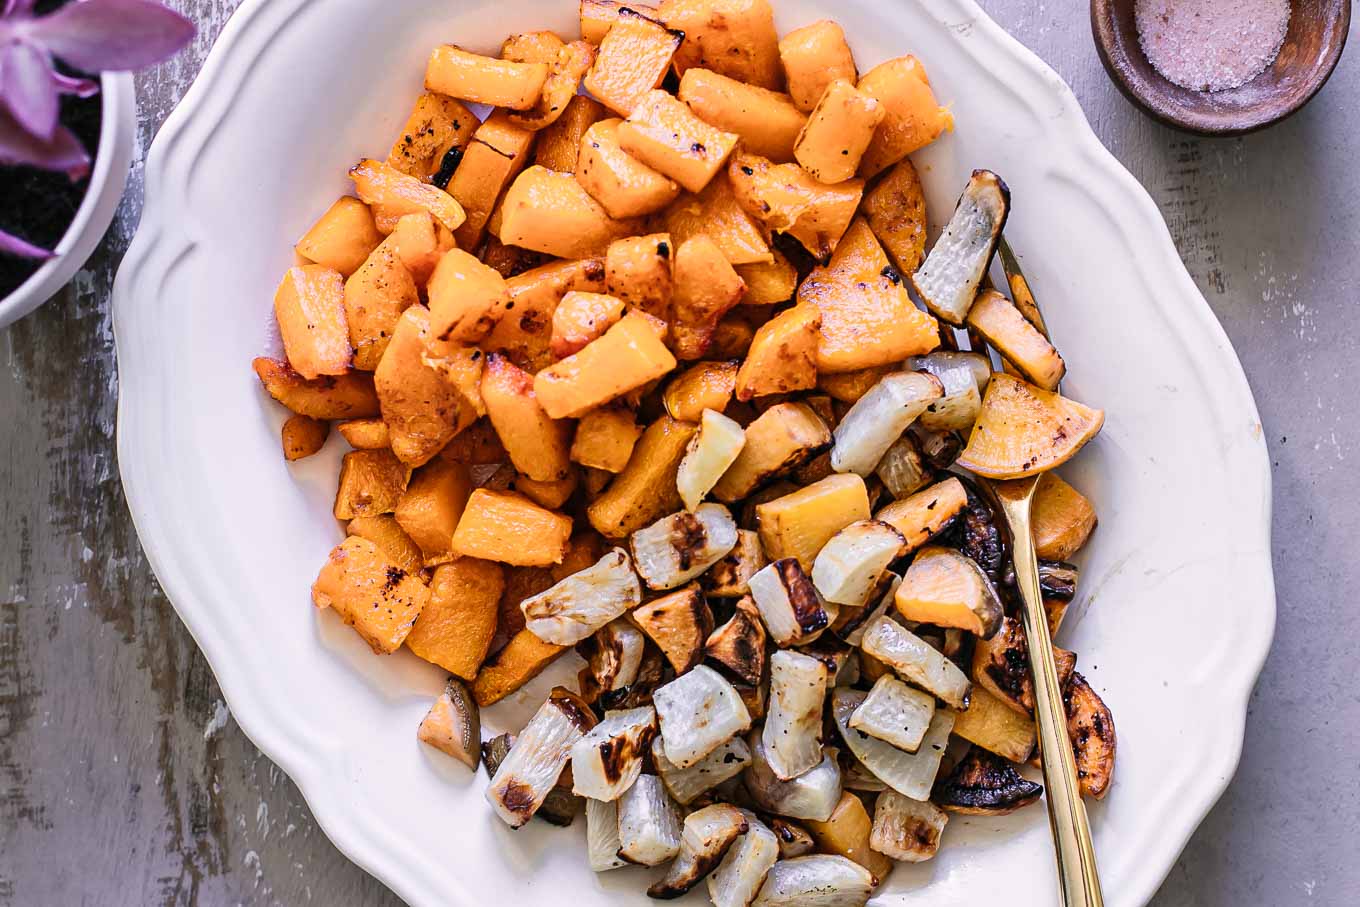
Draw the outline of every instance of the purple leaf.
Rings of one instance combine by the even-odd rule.
[[[33,245],[0,229],[0,254],[6,254],[22,258],[38,260],[45,260],[54,257],[52,252]]]
[[[49,57],[38,48],[20,39],[0,47],[0,100],[18,123],[41,140],[50,141],[57,124],[58,112],[58,92]]]
[[[188,19],[152,0],[78,0],[62,7],[53,14],[24,23],[22,32],[36,42],[45,46],[56,56],[73,67],[92,72],[132,70],[158,63],[174,54],[192,40],[196,29]]]
[[[58,126],[49,141],[45,142],[28,132],[5,111],[0,108],[0,163],[31,166],[51,171],[64,172],[73,182],[88,175],[90,168],[90,158],[80,141],[72,132],[63,126]]]

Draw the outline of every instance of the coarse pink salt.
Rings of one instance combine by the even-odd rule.
[[[1291,13],[1290,0],[1135,0],[1135,20],[1141,46],[1150,63],[1167,79],[1185,88],[1210,92],[1235,88],[1253,79],[1274,61],[1284,41]]]

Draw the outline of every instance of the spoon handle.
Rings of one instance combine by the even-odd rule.
[[[1022,617],[1028,643],[1034,685],[1036,713],[1049,818],[1054,842],[1063,906],[1068,907],[1103,907],[1103,899],[1086,811],[1080,795],[1072,746],[1067,728],[1066,712],[1056,669],[1046,611],[1042,599],[1030,520],[1031,503],[1037,480],[1027,479],[1009,483],[1006,492],[998,495],[1011,530],[1016,577],[1023,601]]]

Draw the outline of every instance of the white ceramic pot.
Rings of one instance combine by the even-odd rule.
[[[135,90],[132,77],[127,73],[105,74],[101,79],[102,117],[98,149],[87,192],[70,225],[55,249],[57,254],[7,297],[0,299],[0,329],[7,327],[53,297],[90,258],[111,222],[125,188],[133,157],[136,128]]]

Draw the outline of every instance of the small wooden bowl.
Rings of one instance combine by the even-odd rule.
[[[1294,0],[1287,34],[1277,58],[1264,72],[1240,87],[1212,93],[1189,90],[1169,81],[1154,69],[1140,47],[1134,14],[1134,0],[1090,0],[1092,28],[1099,55],[1112,80],[1130,100],[1154,118],[1171,127],[1205,135],[1236,135],[1250,132],[1283,120],[1306,104],[1324,85],[1340,58],[1347,37],[1351,11],[1351,0]]]

